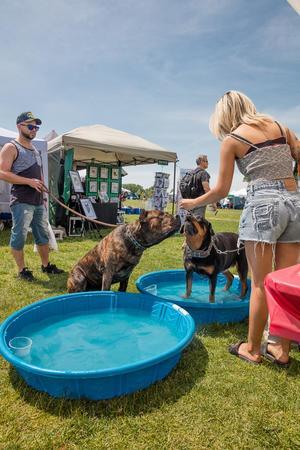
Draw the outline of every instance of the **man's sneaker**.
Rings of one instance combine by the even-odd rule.
[[[42,264],[41,269],[43,273],[54,274],[59,274],[64,273],[64,271],[58,268],[57,268],[55,264],[52,264],[48,263],[48,264],[45,268]]]
[[[32,271],[28,270],[27,266],[26,268],[25,266],[21,272],[19,272],[19,278],[23,280],[30,281],[28,282],[34,281],[34,279]]]

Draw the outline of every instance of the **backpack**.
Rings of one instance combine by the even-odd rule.
[[[205,192],[202,183],[201,178],[201,174],[203,171],[203,169],[198,168],[196,169],[188,172],[184,175],[180,181],[179,188],[183,199],[184,198],[195,198],[200,196],[204,194]]]

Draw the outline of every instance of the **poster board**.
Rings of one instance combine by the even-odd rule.
[[[79,172],[77,171],[70,170],[69,173],[72,184],[73,189],[75,193],[84,193],[84,189],[81,181]]]
[[[82,198],[84,199],[80,199],[80,203],[85,216],[92,219],[97,219],[97,218],[91,199],[87,198]]]

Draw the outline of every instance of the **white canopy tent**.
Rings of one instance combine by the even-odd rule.
[[[96,161],[109,164],[131,165],[148,164],[156,163],[161,160],[176,163],[177,159],[177,154],[169,151],[155,144],[140,137],[102,125],[91,125],[77,128],[63,134],[48,142],[48,154],[63,148],[74,148],[74,161],[79,162],[85,162]]]
[[[77,128],[63,134],[48,142],[49,171],[56,171],[55,165],[59,159],[63,161],[65,152],[72,149],[73,153],[73,166],[82,169],[87,163],[102,163],[121,167],[133,165],[152,164],[163,162],[174,163],[174,173],[173,192],[175,187],[177,153],[169,151],[153,143],[135,135],[108,127],[104,125],[97,124]],[[55,194],[56,185],[58,183],[52,173],[49,173],[50,181],[50,189]],[[173,199],[173,213],[174,211],[174,197]]]
[[[241,188],[240,190],[234,191],[230,191],[229,195],[239,197],[246,197],[247,195],[247,189],[245,188]]]
[[[47,142],[42,139],[33,139],[33,145],[41,152],[42,158],[44,177],[45,183],[48,187],[48,169],[47,146]],[[10,212],[9,205],[9,201],[10,185],[4,181],[0,180],[0,212]],[[0,150],[5,144],[18,137],[18,133],[10,130],[5,129],[0,127]]]

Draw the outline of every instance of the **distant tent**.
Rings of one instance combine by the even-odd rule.
[[[43,139],[48,142],[54,139],[58,136],[57,132],[55,130],[51,130]]]
[[[247,196],[247,192],[246,188],[242,188],[242,189],[235,191],[231,191],[228,196],[241,197],[245,197]]]

